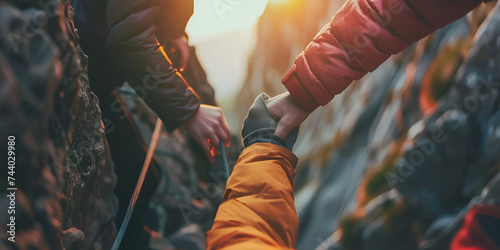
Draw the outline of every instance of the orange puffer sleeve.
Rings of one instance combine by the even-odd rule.
[[[295,209],[294,198],[294,180],[297,158],[292,152],[283,147],[268,143],[256,143],[245,149],[240,156],[227,183],[224,195],[224,202],[220,205],[211,230],[207,232],[207,249],[288,249],[293,248],[296,242],[298,227],[298,217]]]

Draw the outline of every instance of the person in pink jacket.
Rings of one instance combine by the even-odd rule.
[[[317,35],[301,54],[297,57],[293,66],[281,81],[289,91],[269,100],[268,104],[271,114],[280,121],[275,134],[283,138],[309,116],[317,107],[325,105],[349,86],[352,81],[360,79],[366,74],[373,71],[391,56],[398,53],[413,43],[454,21],[462,17],[482,3],[488,1],[474,0],[348,0],[345,4],[333,18]]]
[[[348,0],[345,4],[327,25],[321,30],[301,54],[297,57],[293,66],[281,81],[289,91],[267,100],[267,106],[271,115],[279,122],[275,131],[274,135],[284,138],[301,123],[317,108],[328,103],[350,85],[352,81],[360,79],[366,74],[373,71],[391,56],[398,53],[413,43],[454,21],[462,17],[487,0]],[[450,248],[454,250],[469,249],[500,249],[500,206],[488,205],[476,206],[467,213],[464,225],[454,238]]]

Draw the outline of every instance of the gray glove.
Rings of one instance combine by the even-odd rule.
[[[256,98],[245,119],[242,131],[243,143],[245,148],[255,143],[262,142],[271,143],[285,147],[291,151],[297,138],[299,127],[295,128],[284,140],[274,134],[277,127],[278,123],[271,115],[266,105],[266,100],[270,99],[267,94],[263,93]]]

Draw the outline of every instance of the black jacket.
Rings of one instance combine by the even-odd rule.
[[[200,102],[194,91],[190,89],[180,74],[171,67],[171,63],[157,42],[172,38],[176,38],[184,34],[185,27],[193,12],[193,0],[75,0],[73,4],[75,11],[75,26],[79,29],[81,47],[88,53],[106,53],[109,64],[116,74],[138,90],[139,94],[153,111],[161,118],[168,130],[172,131],[192,116],[199,109]]]

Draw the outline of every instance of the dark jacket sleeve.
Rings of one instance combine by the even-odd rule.
[[[282,81],[294,98],[306,109],[312,111],[320,105],[325,105],[336,95],[342,92],[354,80],[358,80],[368,72],[373,71],[390,56],[399,52],[407,47],[412,43],[426,36],[449,23],[463,16],[480,4],[480,0],[348,0],[345,4],[333,18],[331,22],[324,27],[307,47],[296,59],[295,64]]]
[[[162,0],[109,0],[107,8],[107,23],[108,27],[107,46],[107,55],[111,65],[118,75],[132,85],[138,94],[147,104],[162,120],[169,131],[174,130],[192,116],[199,109],[200,102],[195,93],[187,84],[180,74],[171,68],[171,63],[163,50],[159,45],[157,38],[158,22],[168,1]]]

